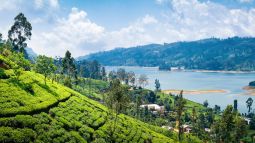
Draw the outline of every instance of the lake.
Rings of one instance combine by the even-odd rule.
[[[113,70],[117,71],[118,68],[123,68],[127,71],[132,71],[138,75],[142,74],[146,74],[149,79],[149,84],[145,87],[152,90],[156,89],[154,83],[155,79],[159,79],[161,86],[162,90],[170,89],[187,90],[218,90],[220,89],[228,91],[227,93],[217,93],[195,94],[185,94],[184,97],[195,102],[202,103],[206,100],[208,100],[210,108],[216,105],[220,105],[222,110],[229,104],[233,104],[233,102],[236,98],[238,101],[238,110],[243,113],[247,113],[246,100],[251,97],[255,100],[255,96],[249,95],[242,87],[247,86],[250,81],[255,80],[255,73],[231,73],[209,72],[180,72],[164,71],[160,71],[156,68],[150,67],[131,67],[123,66],[119,67],[113,66],[107,66],[106,69],[107,72]],[[254,102],[253,106],[255,110],[255,101]]]

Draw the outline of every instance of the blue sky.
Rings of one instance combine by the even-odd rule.
[[[23,12],[32,24],[33,28],[32,40],[27,43],[36,53],[51,56],[63,56],[66,50],[70,50],[75,57],[76,57],[100,51],[109,50],[118,47],[127,47],[155,43],[168,43],[178,41],[189,41],[212,37],[225,38],[235,36],[255,36],[255,0],[0,0],[0,32],[6,37],[8,30],[13,23],[13,19],[19,12]]]

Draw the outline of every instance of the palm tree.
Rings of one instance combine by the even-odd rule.
[[[250,113],[252,104],[253,104],[253,99],[250,97],[249,97],[246,102],[248,110],[248,113]]]

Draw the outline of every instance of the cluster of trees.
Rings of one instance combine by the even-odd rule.
[[[77,67],[77,71],[79,75],[80,76],[82,77],[95,79],[106,80],[106,74],[107,76],[106,72],[105,67],[101,66],[98,61],[95,60],[91,61],[81,60],[83,61],[77,61],[76,63]]]
[[[132,71],[127,72],[125,69],[121,68],[119,68],[116,73],[116,71],[110,71],[108,75],[109,82],[110,81],[115,79],[119,79],[121,82],[127,84],[125,85],[130,85],[134,87],[138,87],[143,88],[148,85],[148,77],[144,74],[142,74],[138,76]]]

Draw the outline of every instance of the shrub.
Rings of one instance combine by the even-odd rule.
[[[9,77],[10,76],[6,75],[4,69],[0,68],[0,79],[8,79]]]

